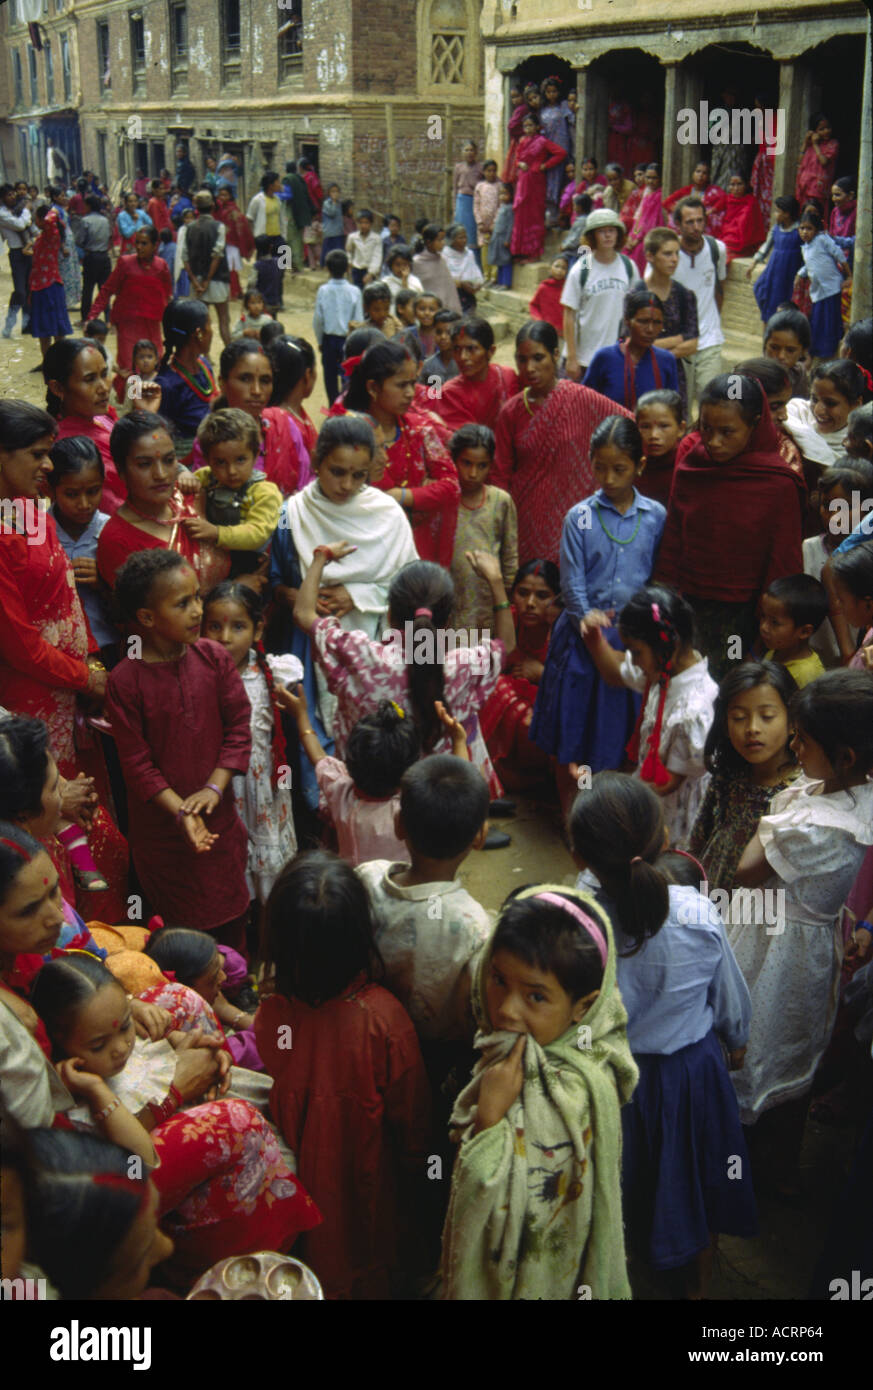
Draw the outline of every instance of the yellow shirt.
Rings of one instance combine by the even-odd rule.
[[[817,652],[811,651],[808,656],[785,662],[781,662],[793,677],[800,690],[823,673],[825,669]],[[765,652],[765,660],[778,660],[772,649]]]
[[[277,196],[265,196],[265,235],[273,237],[281,235],[280,220],[280,202]]]

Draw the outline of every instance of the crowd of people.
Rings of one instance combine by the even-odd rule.
[[[629,1255],[655,1270],[667,1297],[706,1298],[718,1236],[754,1237],[760,1196],[796,1204],[806,1115],[867,1128],[810,1295],[823,1296],[825,1270],[864,1268],[869,1232],[845,1217],[867,1190],[873,1092],[873,321],[842,324],[852,184],[839,180],[829,233],[809,200],[830,190],[839,154],[825,117],[812,121],[794,198],[763,211],[764,171],[725,169],[726,189],[700,164],[690,185],[665,199],[657,164],[574,168],[574,103],[554,78],[515,93],[504,176],[469,143],[455,169],[453,224],[424,218],[407,238],[397,217],[358,210],[301,159],[238,208],[234,160],[212,161],[201,186],[182,147],[174,180],[139,181],[116,211],[88,175],[44,204],[7,185],[0,216],[15,283],[6,337],[22,308],[41,343],[46,405],[0,399],[0,1094],[3,1132],[4,1276],[34,1275],[58,1298],[183,1297],[219,1260],[269,1249],[302,1258],[331,1299],[629,1299]],[[571,854],[579,877],[518,887],[491,912],[461,882],[468,856],[509,846],[520,795]],[[517,257],[537,257],[560,218],[573,221],[505,366],[475,295]],[[719,295],[727,259],[761,244],[762,353],[724,368]],[[310,340],[283,331],[284,274],[324,260]],[[621,103],[610,105],[610,141],[631,144]],[[320,359],[329,407],[310,415]]]

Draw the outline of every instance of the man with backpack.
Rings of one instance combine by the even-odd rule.
[[[226,346],[230,341],[229,307],[230,273],[225,252],[226,227],[212,216],[213,200],[208,190],[201,190],[193,196],[198,219],[186,227],[184,251],[184,267],[189,277],[192,297],[199,298],[202,302],[215,305],[222,341]]]
[[[673,278],[696,296],[698,316],[698,346],[696,352],[683,360],[688,388],[688,405],[692,407],[708,383],[722,372],[722,346],[725,340],[720,318],[723,295],[722,283],[727,275],[727,254],[725,244],[713,237],[705,234],[705,209],[701,197],[691,194],[679,201],[672,214],[680,235],[679,263]]]
[[[632,260],[619,253],[626,237],[626,230],[618,214],[608,209],[599,209],[589,214],[582,239],[581,254],[567,276],[561,298],[563,309],[563,334],[566,346],[566,371],[571,380],[581,380],[595,352],[600,348],[614,345],[618,340],[626,294],[638,275]]]

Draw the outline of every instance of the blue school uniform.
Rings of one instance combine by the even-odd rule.
[[[583,384],[631,410],[640,396],[655,389],[668,389],[679,392],[679,380],[677,362],[673,354],[666,350],[655,347],[650,347],[637,364],[634,370],[635,401],[626,400],[626,357],[618,343],[598,349],[593,356],[583,379]],[[660,382],[655,379],[655,362],[660,375]]]
[[[722,1049],[736,1050],[748,1042],[752,1006],[749,991],[729,944],[717,908],[693,886],[670,885],[668,915],[663,925],[634,955],[626,955],[633,943],[623,934],[612,903],[588,872],[580,875],[580,886],[591,889],[612,918],[617,952],[617,982],[628,1014],[627,1035],[641,1077],[630,1101],[622,1110],[623,1140],[622,1169],[623,1211],[629,1235],[655,1269],[679,1269],[707,1247],[714,1232],[749,1238],[757,1233],[757,1215],[749,1161],[735,1092]]]
[[[790,301],[795,277],[802,264],[802,245],[797,225],[787,229],[774,226],[759,254],[763,258],[770,251],[766,268],[752,286],[762,320],[765,324],[776,311],[780,303]]]
[[[651,577],[666,518],[665,507],[635,490],[633,503],[622,516],[600,490],[569,510],[564,522],[561,546],[562,593],[565,606],[554,627],[530,727],[530,740],[564,765],[575,762],[589,766],[593,772],[621,765],[639,704],[639,696],[625,688],[614,688],[603,682],[579,632],[580,621],[590,609],[618,610]],[[605,639],[617,650],[622,649],[616,626],[604,630]]]
[[[803,267],[797,274],[809,279],[812,307],[810,315],[811,340],[810,353],[813,357],[828,358],[835,356],[842,334],[841,298],[843,281],[839,266],[848,262],[845,253],[826,232],[820,232],[812,240],[802,246]]]

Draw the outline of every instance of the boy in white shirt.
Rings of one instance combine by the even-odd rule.
[[[680,234],[680,256],[673,279],[695,294],[698,312],[698,346],[695,353],[682,360],[686,374],[688,406],[692,407],[710,381],[722,372],[722,346],[725,340],[720,317],[723,295],[722,283],[727,276],[727,253],[725,243],[705,234],[705,208],[701,198],[691,193],[674,207],[673,217]]]
[[[356,870],[367,886],[374,909],[376,942],[386,967],[385,984],[407,1008],[421,1040],[427,1064],[429,1051],[441,1054],[438,1044],[471,1045],[475,1028],[470,1001],[472,968],[492,928],[491,916],[460,884],[456,873],[472,849],[481,849],[486,837],[489,800],[487,784],[473,764],[448,753],[423,758],[407,770],[401,782],[400,809],[395,822],[397,837],[405,842],[411,863],[407,864],[378,860],[360,865]]]
[[[626,293],[637,278],[636,266],[619,251],[626,237],[626,230],[618,215],[606,208],[589,213],[582,241],[589,249],[589,253],[581,255],[567,275],[561,299],[563,310],[563,336],[567,349],[566,368],[568,376],[575,381],[581,380],[594,354],[599,348],[613,345],[618,340]]]
[[[362,209],[357,218],[358,231],[350,234],[346,241],[346,251],[350,261],[353,283],[360,289],[380,276],[384,251],[384,244],[379,234],[373,231],[373,212],[368,209]]]

